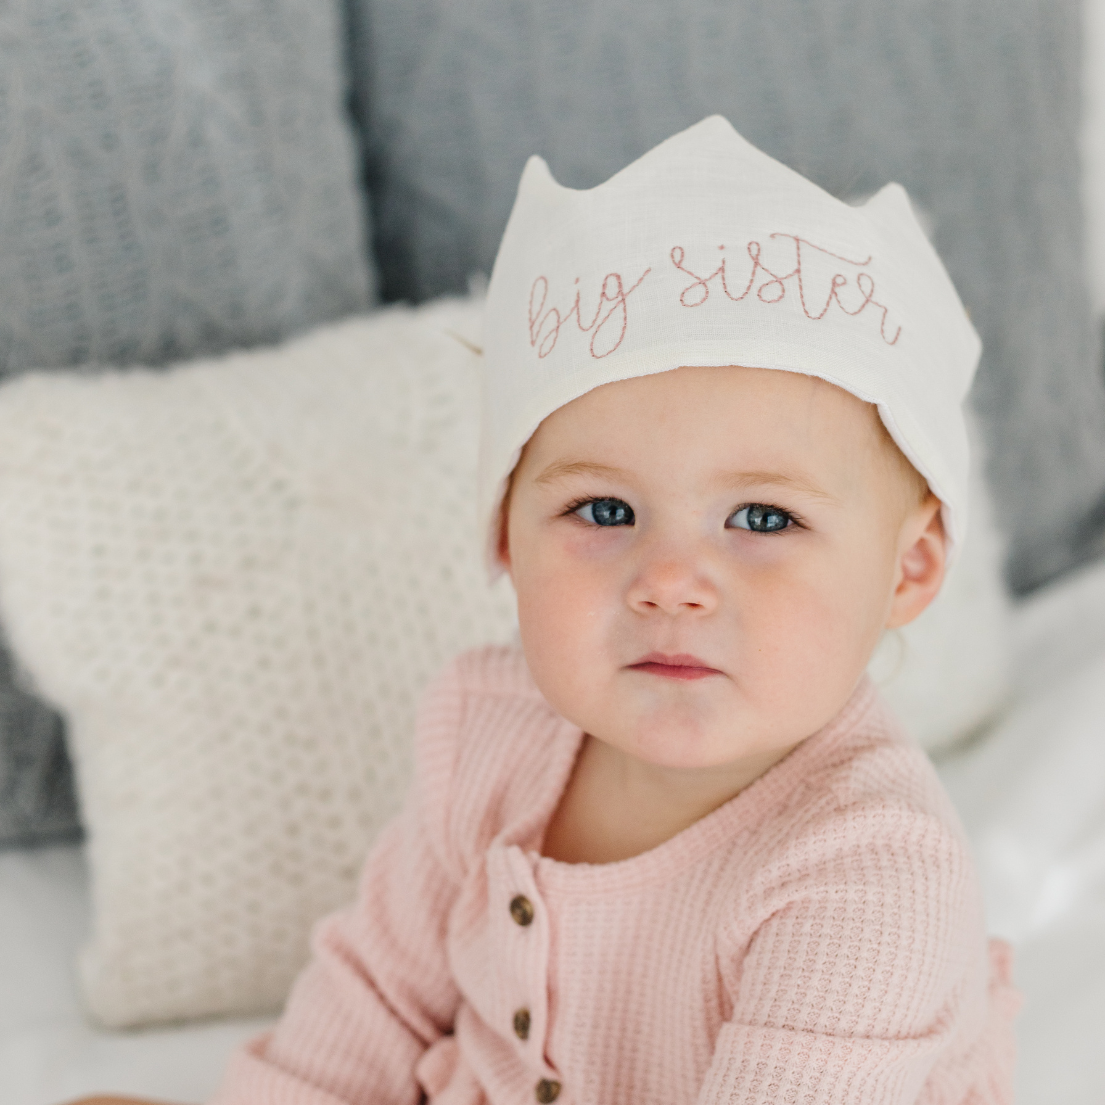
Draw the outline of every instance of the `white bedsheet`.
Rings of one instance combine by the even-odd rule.
[[[96,1031],[81,1016],[71,966],[87,927],[89,915],[86,874],[81,851],[74,847],[0,853],[0,1104],[5,1105],[54,1105],[84,1094],[108,1090],[182,1102],[201,1102],[209,1096],[233,1047],[268,1023],[261,1020],[235,1021],[142,1032],[113,1033]]]
[[[1019,1024],[1018,1105],[1102,1105],[1105,1101],[1105,658],[1105,564],[1048,590],[1019,611],[1015,622],[1019,699],[999,722],[970,747],[947,757],[938,765],[974,841],[985,887],[992,931],[1012,939],[1017,951],[1015,974],[1028,999]],[[201,1102],[213,1091],[230,1051],[267,1022],[235,1021],[134,1033],[97,1032],[82,1018],[72,978],[72,962],[88,925],[87,883],[80,849],[58,848],[0,854],[0,1105],[54,1105],[84,1094],[112,1091],[182,1102]]]

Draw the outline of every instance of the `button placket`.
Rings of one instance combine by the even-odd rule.
[[[527,929],[533,924],[536,915],[536,911],[532,901],[524,894],[515,894],[509,902],[509,913],[514,924],[520,928]],[[525,1044],[529,1039],[532,1017],[528,1007],[524,1006],[515,1010],[512,1019],[512,1027],[515,1037]],[[535,1092],[548,1093],[549,1080],[543,1080],[538,1084],[546,1088]],[[560,1092],[558,1087],[554,1094]]]
[[[515,1001],[503,1018],[502,1029],[517,1041],[516,1045],[534,1067],[534,1076],[544,1075],[533,1086],[542,1085],[541,1091],[550,1103],[561,1090],[551,1071],[544,1059],[544,1038],[547,1028],[549,926],[548,911],[537,888],[532,861],[515,845],[506,849],[503,875],[509,879],[498,907],[508,917],[503,954],[510,963],[510,989]]]

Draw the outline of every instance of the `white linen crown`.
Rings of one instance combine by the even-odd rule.
[[[762,367],[818,376],[875,405],[890,435],[940,499],[952,551],[965,535],[969,455],[962,406],[981,353],[981,343],[945,270],[900,185],[888,184],[859,207],[843,202],[750,144],[721,116],[712,116],[668,139],[594,189],[574,191],[557,183],[542,157],[528,159],[489,282],[485,321],[479,504],[490,578],[502,572],[497,556],[499,514],[507,480],[527,439],[548,414],[601,384],[691,365]]]

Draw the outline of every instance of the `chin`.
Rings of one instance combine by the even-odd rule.
[[[732,722],[725,726],[725,733],[720,732],[717,725],[706,722],[699,718],[672,717],[672,711],[651,711],[646,719],[626,732],[626,739],[618,745],[639,759],[659,767],[674,768],[695,768],[712,767],[739,758],[747,753],[744,749],[734,747]]]

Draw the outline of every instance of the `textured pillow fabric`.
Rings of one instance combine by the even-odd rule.
[[[1086,238],[1089,245],[1092,303],[1099,320],[1105,322],[1105,0],[1084,0],[1084,49],[1082,67],[1084,90],[1084,112],[1082,130],[1082,159],[1084,167],[1083,186],[1087,226]]]
[[[0,6],[0,377],[26,369],[92,362],[149,364],[277,338],[365,307],[373,301],[374,278],[366,257],[353,137],[345,109],[339,0],[225,0],[31,0]],[[43,842],[78,831],[58,718],[6,677],[7,659],[0,654],[0,845]]]
[[[36,0],[0,8],[0,373],[89,362],[154,364],[229,347],[265,342],[368,306],[371,296],[352,133],[343,107],[342,29],[337,0],[227,0],[223,3],[171,0]]]
[[[490,268],[526,156],[542,153],[557,179],[570,187],[593,187],[663,139],[717,111],[750,141],[841,197],[869,193],[891,179],[900,182],[934,218],[934,239],[986,345],[973,397],[991,444],[990,467],[1000,522],[1009,535],[1008,575],[1016,590],[1025,591],[1099,550],[1105,525],[1091,510],[1105,495],[1105,393],[1088,304],[1079,167],[1080,5],[1074,0],[836,0],[832,3],[692,0],[489,0],[462,6],[439,0],[351,0],[359,119],[366,135],[384,295],[416,300],[461,287],[471,270]]]
[[[422,686],[453,654],[477,642],[510,640],[515,622],[509,586],[489,595],[475,530],[476,392],[472,354],[449,330],[472,336],[479,307],[448,302],[417,312],[398,310],[328,328],[287,345],[155,373],[29,375],[0,387],[0,591],[12,641],[45,696],[66,713],[88,838],[95,922],[80,970],[85,1002],[98,1019],[112,1026],[276,1009],[305,955],[312,920],[350,896],[365,849],[403,795],[415,701]]]
[[[30,845],[54,844],[79,839],[81,831],[75,798],[71,765],[65,746],[63,722],[59,715],[22,687],[12,670],[12,660],[8,651],[0,648],[0,849]]]
[[[475,509],[478,394],[476,359],[459,338],[479,342],[481,304],[472,299],[390,311],[321,330],[280,347],[153,373],[31,375],[0,387],[0,607],[15,648],[43,692],[66,712],[76,757],[92,873],[93,937],[80,962],[84,999],[100,1021],[117,1025],[275,1009],[306,952],[306,932],[316,916],[350,895],[363,852],[404,791],[415,700],[424,683],[451,655],[476,642],[509,640],[516,632],[509,582],[486,588]],[[929,745],[948,743],[972,728],[1002,697],[1005,667],[1004,600],[985,509],[976,510],[953,582],[921,622],[890,641],[874,673],[910,728]]]

